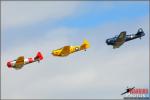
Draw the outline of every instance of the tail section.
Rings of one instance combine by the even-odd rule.
[[[38,52],[36,56],[35,58],[34,56],[34,60],[39,62],[39,61],[43,59],[43,54],[42,56],[41,52]]]
[[[137,34],[136,32],[137,38],[138,36],[141,40],[141,37],[145,35],[145,34],[142,28],[139,28]]]
[[[85,50],[90,47],[90,46],[89,42],[85,39],[84,40],[81,46],[80,45],[80,50]]]

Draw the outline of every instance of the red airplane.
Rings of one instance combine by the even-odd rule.
[[[21,56],[19,57],[15,60],[7,62],[8,69],[9,68],[13,68],[17,70],[22,68],[24,65],[38,61],[38,62],[43,59],[43,56],[39,51],[36,56],[37,57],[24,59],[24,56]]]

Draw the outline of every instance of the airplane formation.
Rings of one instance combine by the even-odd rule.
[[[106,39],[106,44],[108,45],[112,45],[113,47],[113,49],[118,48],[126,42],[134,39],[143,37],[145,34],[142,28],[139,28],[137,33],[135,34],[126,35],[126,31],[121,32],[120,34],[112,38]],[[77,46],[70,46],[68,45],[58,49],[54,50],[52,50],[51,54],[54,56],[60,57],[64,57],[68,56],[73,53],[80,51],[84,51],[82,50],[86,51],[86,49],[90,48],[90,43],[85,39],[81,45]],[[43,56],[41,52],[38,52],[36,56],[33,58],[26,58],[25,60],[24,56],[21,56],[14,60],[8,61],[7,64],[8,68],[13,68],[17,70],[21,69],[21,67],[22,69],[24,65],[29,64],[35,62],[41,62],[39,61],[43,60]]]

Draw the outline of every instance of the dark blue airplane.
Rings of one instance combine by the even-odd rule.
[[[125,42],[138,38],[142,39],[140,38],[145,35],[145,34],[142,28],[139,28],[137,33],[136,34],[126,35],[126,31],[121,32],[120,34],[112,38],[107,39],[106,41],[107,45],[112,45],[113,47],[113,49],[118,48]]]

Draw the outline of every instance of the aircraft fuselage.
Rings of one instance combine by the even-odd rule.
[[[145,35],[144,31],[140,28],[136,34],[134,34],[126,35],[125,38],[124,42],[125,42],[138,38],[142,39],[140,38],[143,37]],[[106,41],[107,45],[114,45],[115,44],[117,39],[119,35],[116,36],[112,38],[107,39]]]

